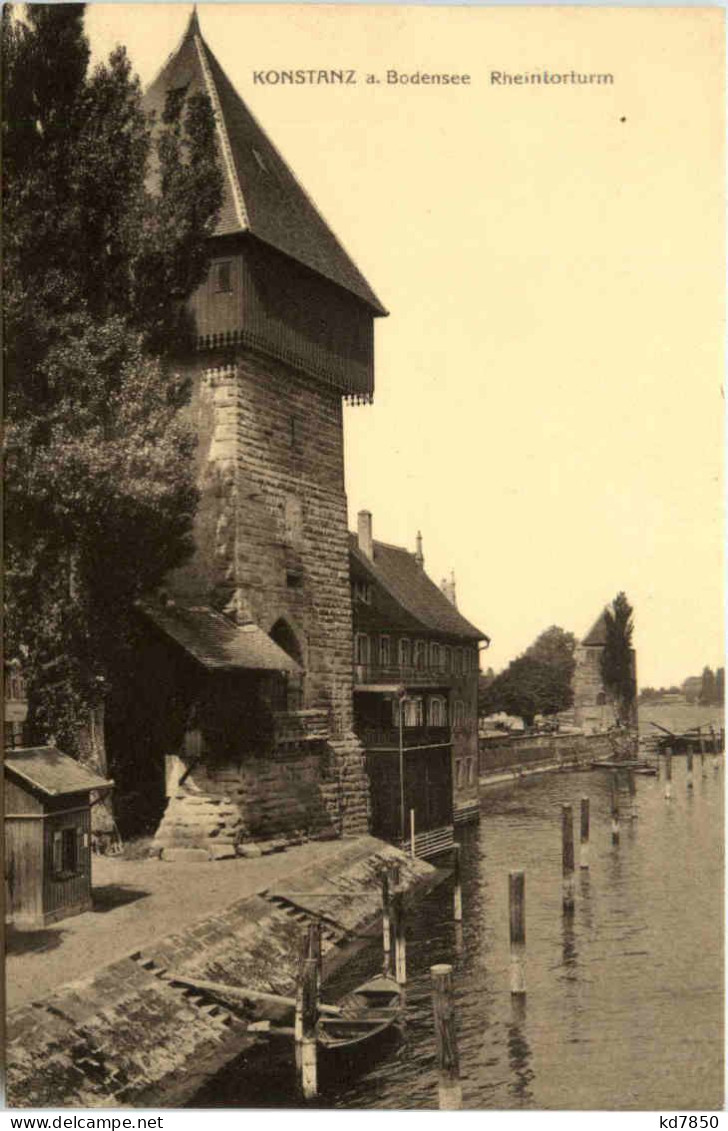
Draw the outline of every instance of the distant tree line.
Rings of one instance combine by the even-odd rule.
[[[707,706],[723,706],[725,701],[724,682],[724,667],[720,667],[715,670],[706,665],[700,677],[690,677],[684,681],[681,686],[659,687],[661,688],[643,687],[640,691],[640,700],[646,702],[658,700],[666,695],[683,694],[688,703],[696,703]]]

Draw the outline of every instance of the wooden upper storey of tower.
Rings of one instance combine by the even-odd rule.
[[[241,342],[280,358],[336,386],[343,394],[370,396],[373,390],[373,318],[387,313],[263,129],[235,90],[203,38],[194,12],[181,42],[145,94],[145,107],[161,118],[169,91],[207,94],[216,118],[218,153],[224,181],[223,202],[211,250],[211,273],[191,302],[197,326],[198,345],[204,348]]]

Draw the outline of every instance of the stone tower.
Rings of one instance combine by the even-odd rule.
[[[195,553],[189,563],[169,577],[165,597],[144,603],[143,611],[159,639],[167,639],[188,715],[173,751],[166,739],[168,808],[158,837],[167,844],[177,844],[169,829],[190,825],[190,798],[210,809],[224,792],[226,811],[237,805],[231,825],[264,836],[312,823],[311,809],[324,809],[334,830],[347,834],[367,831],[368,791],[362,751],[352,726],[352,623],[343,456],[343,399],[369,403],[373,394],[373,321],[385,310],[224,73],[202,35],[194,12],[181,42],[145,95],[146,108],[161,114],[169,91],[208,94],[215,115],[219,156],[224,178],[224,201],[210,251],[209,274],[190,304],[196,327],[196,351],[188,360],[193,392],[190,410],[198,436],[197,467],[201,500],[195,524]],[[182,843],[201,846],[188,827]]]

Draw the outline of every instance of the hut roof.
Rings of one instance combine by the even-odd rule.
[[[357,536],[350,533],[350,552],[357,562],[386,589],[397,602],[427,630],[471,640],[489,640],[488,636],[467,620],[428,576],[409,550],[377,541],[373,541],[373,562],[359,548]]]
[[[160,120],[169,91],[208,94],[216,119],[219,156],[224,175],[223,203],[216,231],[217,235],[249,233],[357,296],[378,315],[385,315],[386,311],[269,138],[236,91],[202,36],[195,10],[181,42],[144,95],[146,110],[155,111]]]
[[[62,753],[54,745],[28,748],[14,748],[5,752],[4,761],[5,771],[21,779],[23,783],[32,787],[49,796],[60,796],[94,790],[106,790],[113,787],[113,782],[102,778],[74,759]]]
[[[259,671],[263,670],[297,672],[301,667],[255,623],[239,626],[226,616],[207,606],[188,607],[179,605],[159,605],[150,601],[139,601],[138,607],[156,626],[206,668],[214,670],[228,670],[243,669]]]
[[[606,623],[606,608],[602,612],[582,641],[582,644],[588,646],[604,646],[607,640]]]

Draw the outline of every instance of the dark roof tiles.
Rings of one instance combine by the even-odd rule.
[[[353,556],[424,629],[448,635],[464,637],[473,640],[488,640],[488,636],[470,623],[448,599],[417,562],[413,554],[406,549],[375,541],[373,547],[374,561],[370,560],[359,548],[357,536],[350,533],[350,551]]]
[[[239,626],[226,616],[206,606],[188,607],[177,605],[158,605],[150,601],[139,601],[138,607],[157,627],[180,646],[199,663],[211,670],[228,670],[243,669],[259,671],[267,670],[296,672],[300,670],[299,665],[256,624]]]
[[[582,644],[586,646],[604,646],[606,643],[606,610],[604,610],[597,619],[588,633],[582,640]]]
[[[106,780],[53,746],[30,747],[6,750],[4,757],[5,770],[21,779],[24,784],[28,785],[49,796],[61,796],[93,790],[105,790],[113,787],[113,782]]]
[[[203,92],[209,96],[217,120],[219,153],[224,175],[224,197],[216,234],[221,235],[248,232],[355,295],[380,315],[387,313],[364,278],[339,242],[278,151],[236,91],[202,37],[197,17],[194,12],[182,41],[145,93],[145,106],[161,117],[168,91],[183,88],[190,94]]]

